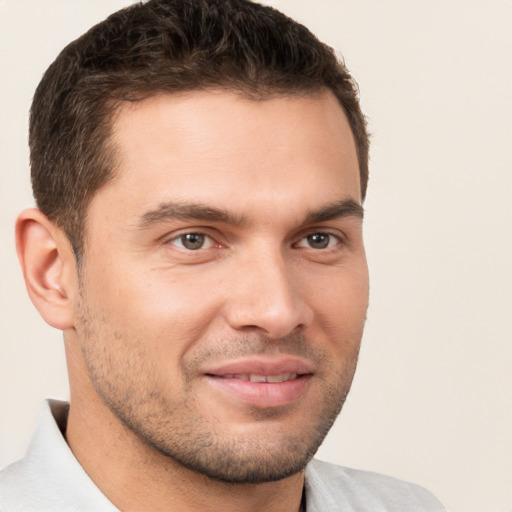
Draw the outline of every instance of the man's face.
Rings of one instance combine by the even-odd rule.
[[[340,410],[353,378],[367,306],[368,280],[361,225],[359,170],[354,143],[346,118],[334,97],[327,93],[313,97],[280,97],[256,102],[228,92],[193,92],[181,95],[162,95],[122,107],[114,123],[113,140],[118,152],[119,173],[95,195],[89,207],[85,253],[81,277],[80,299],[76,305],[76,331],[91,384],[106,406],[145,443],[185,466],[216,479],[234,482],[258,482],[280,479],[301,470],[317,449]]]

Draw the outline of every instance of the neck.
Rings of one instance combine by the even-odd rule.
[[[228,509],[243,512],[296,512],[300,510],[304,478],[303,471],[281,481],[256,484],[230,484],[216,481],[188,469],[139,440],[135,434],[128,429],[101,403],[82,400],[76,400],[72,398],[66,433],[68,443],[75,456],[96,485],[114,505],[125,512],[138,511],[150,508],[154,512],[177,510],[185,512],[223,512]]]

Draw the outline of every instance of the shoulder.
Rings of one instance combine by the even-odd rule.
[[[417,512],[445,512],[445,508],[432,494],[421,486],[377,473],[352,469],[314,460],[308,464],[306,471],[306,485],[307,507],[308,512],[313,512],[323,510],[344,510],[358,512],[396,512],[406,510],[413,510]]]
[[[19,461],[15,462],[0,471],[0,511],[4,512],[11,509],[9,508],[11,501],[16,501],[21,502],[27,498],[27,493],[31,493],[32,489],[30,487],[31,476],[37,480],[37,475],[33,475],[27,474],[27,469],[22,459]]]
[[[95,511],[114,512],[118,510],[99,490],[75,458],[62,433],[65,427],[68,407],[67,403],[49,400],[43,404],[37,426],[24,457],[0,472],[0,512],[52,512],[58,510],[69,512]]]

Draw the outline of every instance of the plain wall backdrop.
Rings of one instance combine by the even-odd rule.
[[[369,118],[373,138],[370,185],[366,208],[365,232],[371,276],[371,301],[358,372],[344,410],[317,456],[344,465],[382,472],[419,483],[431,489],[452,512],[512,512],[512,80],[512,0],[277,0],[268,2],[302,22],[341,53],[360,85],[363,108]],[[13,227],[17,212],[33,204],[29,183],[27,128],[29,103],[39,78],[64,45],[111,12],[131,2],[124,0],[0,0],[0,468],[22,455],[36,420],[41,400],[48,396],[66,398],[68,391],[61,333],[45,326],[26,295],[14,248]]]

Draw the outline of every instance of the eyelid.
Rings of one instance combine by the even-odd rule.
[[[184,228],[184,229],[174,232],[170,235],[163,237],[163,243],[166,245],[171,245],[177,248],[182,252],[197,252],[207,250],[213,247],[221,245],[211,233],[205,228]],[[179,245],[173,242],[179,241],[183,237],[189,234],[195,234],[200,235],[204,237],[210,241],[207,247],[202,247],[196,250],[189,249],[185,247],[181,244]]]
[[[318,251],[322,250],[327,251],[345,243],[346,239],[345,235],[339,231],[321,227],[319,228],[315,228],[309,229],[305,232],[301,233],[297,240],[292,246],[298,247],[302,247],[313,250]],[[322,249],[317,249],[310,247],[304,246],[300,246],[299,243],[305,240],[310,236],[316,234],[320,234],[329,236],[335,238],[338,242],[333,246]]]

